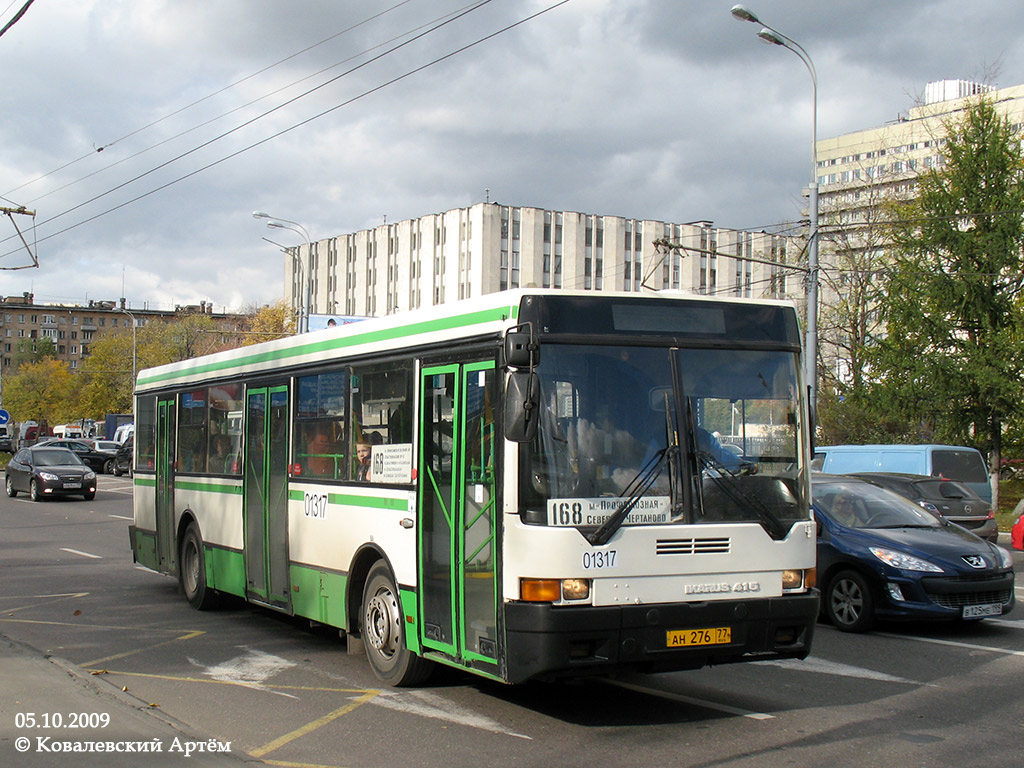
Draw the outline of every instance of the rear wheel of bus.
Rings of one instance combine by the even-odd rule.
[[[370,569],[364,589],[361,614],[361,631],[363,644],[371,667],[378,678],[391,686],[412,686],[423,682],[429,677],[433,665],[410,651],[406,645],[404,619],[398,590],[389,568],[383,561],[379,561]]]
[[[192,607],[198,610],[208,610],[214,608],[219,603],[217,593],[207,586],[205,571],[205,557],[201,538],[197,524],[193,521],[188,526],[182,538],[179,553],[179,579],[182,590]]]

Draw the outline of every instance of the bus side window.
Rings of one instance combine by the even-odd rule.
[[[351,451],[351,479],[366,482],[380,482],[380,478],[374,478],[370,469],[372,455],[377,446],[412,443],[413,408],[412,393],[412,361],[407,360],[354,368],[351,383],[352,422]]]
[[[294,460],[299,476],[327,479],[347,479],[347,470],[345,454],[348,368],[298,378],[294,435]]]

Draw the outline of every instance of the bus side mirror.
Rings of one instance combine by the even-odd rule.
[[[518,368],[532,367],[539,362],[539,346],[532,337],[530,330],[514,330],[507,333],[504,340],[504,359],[506,366]]]
[[[535,372],[518,371],[509,374],[506,385],[504,415],[504,434],[507,439],[514,442],[531,442],[535,437],[539,421],[538,395],[539,389],[539,378]]]

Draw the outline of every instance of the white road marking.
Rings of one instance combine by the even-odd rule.
[[[109,514],[108,517],[125,520],[134,521],[134,517],[130,516],[123,516],[119,515]]]
[[[244,654],[212,667],[207,667],[189,657],[188,662],[202,669],[204,674],[216,680],[265,691],[290,698],[297,699],[294,695],[269,689],[264,685],[269,678],[286,669],[295,666],[294,662],[260,651],[246,648]]]
[[[932,685],[917,681],[884,673],[869,669],[826,660],[812,656],[802,660],[789,659],[752,662],[757,665],[769,665],[794,670],[871,680],[908,684],[916,686]]]
[[[976,650],[985,651],[998,654],[1024,657],[1024,651],[1018,651],[1001,648],[961,642],[914,636],[907,636],[884,633],[874,633],[879,636],[899,639],[929,643],[940,645],[963,648],[971,650]]]
[[[723,712],[757,720],[775,719],[773,715],[746,710],[719,703],[673,693],[658,689],[650,688],[609,679],[601,681],[608,684],[634,691],[688,704],[706,709]]]
[[[495,733],[532,741],[532,737],[509,730],[500,724],[475,712],[457,707],[448,699],[427,691],[409,691],[400,693],[382,692],[367,703],[393,710],[454,723]]]
[[[89,558],[96,559],[103,559],[102,556],[97,555],[69,548],[59,548],[63,551],[74,554]]]

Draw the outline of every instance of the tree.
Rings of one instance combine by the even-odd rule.
[[[968,107],[959,120],[948,122],[941,166],[921,174],[915,199],[893,204],[893,269],[882,317],[886,328],[885,337],[871,351],[871,364],[876,381],[871,391],[879,407],[913,418],[934,432],[933,440],[973,444],[988,451],[994,479],[998,477],[1004,424],[1024,415],[1021,380],[1024,369],[1024,258],[1024,166],[1019,135],[989,101],[982,99]],[[997,502],[997,483],[993,479],[993,495]]]
[[[248,317],[248,321],[243,329],[244,334],[242,344],[244,346],[275,339],[288,335],[294,334],[296,329],[296,319],[295,312],[289,306],[286,300],[281,299],[273,304],[256,307],[250,307],[244,312]]]
[[[40,338],[21,338],[16,344],[12,361],[12,368],[16,369],[24,364],[39,362],[46,359],[52,359],[56,357],[56,348],[52,339],[48,337]]]
[[[78,417],[78,404],[76,376],[70,372],[67,363],[52,358],[22,365],[15,374],[4,376],[4,406],[18,421],[33,420],[50,424],[62,423]]]

